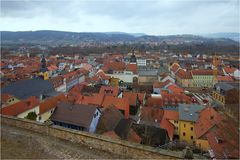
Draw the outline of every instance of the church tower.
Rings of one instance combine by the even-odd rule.
[[[44,55],[43,54],[41,59],[40,63],[41,61],[41,66],[39,76],[43,78],[45,80],[49,79],[48,68],[47,70],[46,64],[46,60]]]
[[[130,63],[135,64],[136,64],[136,57],[134,53],[134,48],[132,51],[132,54],[130,59]]]

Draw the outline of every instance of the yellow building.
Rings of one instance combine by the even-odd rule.
[[[114,77],[110,78],[110,85],[114,87],[120,86],[119,85],[119,78],[115,78]]]
[[[196,120],[197,120],[199,115],[198,111],[202,110],[204,107],[205,106],[194,104],[179,104],[179,139],[180,141],[184,141],[188,143],[189,145],[193,145],[197,143],[196,142],[195,127],[194,127]]]
[[[202,150],[204,151],[208,151],[210,148],[210,146],[207,139],[205,138],[201,138],[203,139],[196,139],[196,146]]]
[[[195,142],[196,138],[194,130],[194,122],[181,120],[179,122],[179,138],[181,141],[185,141],[189,144],[195,144],[196,140]]]
[[[214,90],[213,89],[212,95],[213,99],[218,102],[222,104],[223,105],[225,105],[225,96],[220,94],[220,93]]]
[[[20,100],[15,97],[11,95],[2,93],[1,96],[1,107],[5,107],[16,103],[20,101]]]
[[[224,105],[229,102],[231,102],[233,105],[234,103],[238,104],[238,99],[237,101],[238,96],[236,96],[236,98],[231,97],[233,96],[227,96],[230,95],[238,95],[239,93],[239,87],[238,83],[234,83],[218,82],[220,83],[216,83],[213,88],[212,96],[214,99],[216,101],[222,104],[223,105]],[[234,93],[231,93],[232,92]]]
[[[168,120],[170,123],[174,125],[174,135],[177,137],[179,137],[179,112],[174,110],[165,110],[164,113],[164,118]]]
[[[192,70],[191,74],[192,72],[193,83],[193,87],[207,87],[212,88],[215,83],[214,78],[213,70],[201,69],[197,69],[199,70]]]
[[[182,87],[192,87],[193,85],[193,79],[191,73],[192,72],[186,71],[182,70],[184,69],[179,69],[176,74],[176,83]]]

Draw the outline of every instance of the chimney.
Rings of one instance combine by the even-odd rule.
[[[39,96],[39,100],[42,101],[43,99],[43,95],[41,93]]]

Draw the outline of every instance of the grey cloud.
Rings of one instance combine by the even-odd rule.
[[[2,1],[1,11],[4,22],[8,26],[13,19],[17,21],[27,19],[26,23],[29,23],[29,29],[35,30],[40,28],[35,28],[36,24],[32,24],[39,20],[43,21],[45,27],[58,30],[58,25],[61,26],[60,30],[80,31],[78,28],[89,31],[92,29],[95,31],[105,31],[106,27],[110,31],[116,31],[120,28],[124,29],[125,32],[143,32],[156,34],[173,33],[190,33],[230,31],[237,31],[239,20],[239,13],[238,9],[239,5],[239,0],[139,0],[141,1],[133,0],[108,1],[96,0],[55,0],[41,1],[29,0],[21,1]],[[51,21],[57,22],[60,24],[51,24]],[[11,26],[8,28],[17,28],[19,27]],[[19,25],[16,21],[15,25]]]

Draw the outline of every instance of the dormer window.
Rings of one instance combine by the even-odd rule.
[[[219,144],[221,144],[223,141],[221,138],[217,137],[215,137],[216,142]]]

